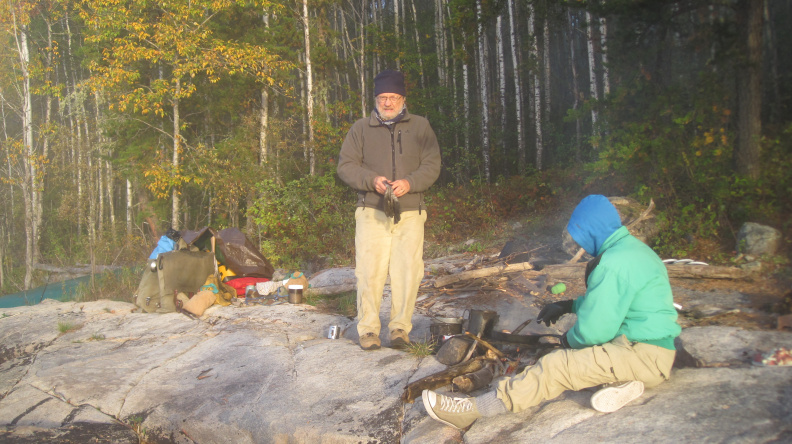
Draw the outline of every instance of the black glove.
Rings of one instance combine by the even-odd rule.
[[[545,305],[539,313],[537,320],[539,323],[543,322],[549,327],[551,323],[553,324],[564,314],[572,312],[573,304],[573,300],[565,300]]]

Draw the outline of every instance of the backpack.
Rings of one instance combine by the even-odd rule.
[[[207,277],[215,274],[215,258],[213,253],[208,251],[199,251],[179,250],[159,254],[157,258],[148,261],[148,266],[144,271],[137,291],[134,297],[136,305],[146,312],[168,313],[176,311],[174,297],[177,293],[181,292],[191,295],[199,291],[206,281]]]

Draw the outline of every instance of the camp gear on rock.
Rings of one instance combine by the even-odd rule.
[[[451,366],[460,363],[466,356],[472,345],[473,341],[463,337],[457,337],[455,336],[445,341],[437,351],[436,358],[442,364]]]
[[[299,271],[296,271],[288,276],[287,280],[284,285],[288,286],[297,285],[301,285],[303,289],[309,288],[309,283],[307,278],[304,273]]]
[[[289,303],[295,304],[299,304],[303,303],[303,285],[288,285],[288,297]]]
[[[366,333],[360,337],[360,345],[363,350],[375,350],[381,348],[381,343],[379,338],[376,334],[372,333]]]
[[[391,348],[396,349],[405,349],[410,343],[408,335],[404,330],[400,329],[396,329],[390,332],[390,344]]]
[[[572,312],[573,304],[573,300],[565,300],[545,305],[537,316],[537,322],[544,322],[546,326],[550,327],[550,324],[555,324],[562,315]]]
[[[600,412],[607,413],[615,412],[627,404],[641,396],[644,391],[644,384],[640,381],[629,381],[631,382],[611,384],[593,394],[591,398],[591,404],[592,408]]]
[[[477,408],[475,398],[455,398],[437,393],[430,390],[424,390],[422,393],[422,402],[428,414],[434,419],[440,422],[458,429],[463,430],[471,426],[481,415]]]
[[[230,305],[232,300],[236,296],[236,292],[234,288],[224,283],[220,282],[218,278],[215,274],[211,274],[207,278],[204,284],[201,288],[201,290],[211,290],[216,296],[215,303],[224,306]]]
[[[149,259],[156,259],[159,254],[169,252],[174,250],[177,244],[170,238],[166,236],[161,236],[155,248],[149,257]]]
[[[237,228],[228,228],[218,231],[209,227],[205,227],[197,231],[181,230],[182,239],[190,246],[196,246],[203,250],[213,250],[219,263],[232,271],[238,277],[255,277],[271,279],[274,273],[274,267],[242,232]]]
[[[566,285],[563,283],[558,283],[551,288],[551,293],[555,295],[560,294],[566,292]]]
[[[245,294],[245,290],[248,285],[256,285],[260,282],[265,282],[270,280],[266,278],[248,277],[239,277],[225,282],[229,286],[234,288],[236,293],[237,297],[244,296]]]
[[[284,286],[284,281],[279,280],[275,281],[270,281],[260,282],[256,283],[256,289],[259,295],[267,296],[272,294],[276,292],[279,288]]]
[[[469,332],[473,335],[479,337],[485,337],[489,335],[497,322],[499,317],[497,312],[489,310],[470,310],[469,315],[467,330]]]
[[[175,311],[174,297],[178,292],[195,293],[199,291],[209,275],[214,274],[214,254],[208,251],[198,252],[179,250],[159,254],[156,263],[156,273],[145,270],[135,297],[135,303],[146,312],[166,313]]]
[[[227,282],[227,281],[236,277],[236,274],[229,268],[224,265],[220,265],[219,267],[218,265],[218,271],[220,274],[221,279],[223,282]]]
[[[430,336],[432,343],[439,345],[445,341],[443,337],[462,333],[462,328],[463,318],[459,317],[455,318],[440,317],[436,317],[430,325]]]
[[[676,352],[659,346],[637,342],[630,342],[623,334],[611,341],[598,346],[592,346],[581,349],[558,349],[540,358],[537,364],[528,367],[516,376],[498,381],[496,387],[498,396],[510,411],[518,412],[540,404],[543,401],[556,398],[567,390],[580,390],[620,381],[641,381],[648,388],[654,387],[667,380],[670,375]]]
[[[213,305],[216,299],[216,295],[208,290],[204,290],[197,293],[186,302],[183,302],[182,309],[191,313],[197,316],[201,316],[207,308]]]
[[[328,339],[337,339],[340,337],[341,327],[337,325],[333,325],[329,327],[328,334]]]

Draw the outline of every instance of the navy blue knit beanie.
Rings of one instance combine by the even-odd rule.
[[[402,96],[406,96],[406,90],[403,73],[393,70],[385,70],[377,75],[374,80],[375,87],[374,88],[374,95],[377,96],[384,93],[391,93],[398,94]]]

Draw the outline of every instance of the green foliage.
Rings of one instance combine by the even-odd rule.
[[[610,132],[601,138],[599,156],[586,166],[589,184],[596,182],[613,194],[632,194],[645,202],[652,198],[657,202],[663,228],[655,244],[660,255],[671,257],[687,256],[710,260],[724,257],[718,251],[734,249],[734,235],[742,223],[749,220],[788,227],[789,222],[782,216],[792,210],[787,197],[792,186],[790,152],[790,137],[792,126],[778,139],[763,142],[762,176],[755,180],[740,176],[733,171],[734,119],[732,111],[724,105],[726,93],[712,86],[711,76],[701,75],[698,83],[689,88],[669,88],[654,96],[647,97],[641,83],[618,91],[609,107]]]
[[[77,330],[81,327],[71,322],[65,321],[59,321],[57,325],[58,331],[62,334]]]
[[[551,203],[555,193],[543,174],[536,174],[532,176],[513,176],[494,184],[488,184],[478,181],[472,181],[465,186],[449,184],[445,186],[435,185],[427,194],[426,199],[430,216],[427,221],[427,237],[439,243],[456,242],[474,233],[479,233],[490,229],[503,220],[520,216],[535,210],[541,210]]]
[[[101,300],[114,300],[126,302],[132,302],[132,296],[140,282],[142,267],[127,267],[119,270],[101,273],[96,275],[93,283],[89,282],[81,284],[78,286],[74,300],[78,302],[85,302]]]
[[[309,295],[306,299],[306,303],[330,313],[336,313],[353,318],[357,315],[357,296],[356,291],[351,291],[333,295]]]
[[[437,344],[433,341],[424,342],[416,341],[412,341],[406,346],[405,351],[410,354],[418,358],[426,357],[432,355],[435,351]]]
[[[305,262],[328,265],[341,261],[350,261],[353,256],[354,210],[355,194],[345,185],[337,181],[334,171],[318,176],[308,176],[280,185],[271,180],[264,180],[258,185],[259,197],[251,210],[264,238],[261,247],[262,253],[279,267],[300,269]]]

